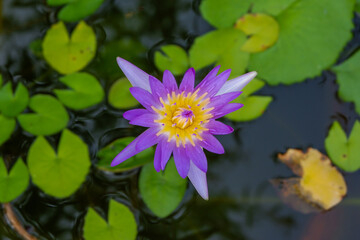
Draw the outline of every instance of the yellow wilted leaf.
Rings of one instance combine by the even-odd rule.
[[[346,184],[344,179],[340,172],[335,167],[331,165],[331,162],[328,157],[322,154],[317,150],[310,147],[306,153],[296,149],[290,149],[284,154],[279,154],[278,157],[281,161],[291,168],[295,174],[299,176],[299,178],[291,178],[288,180],[273,180],[273,184],[286,189],[281,189],[283,197],[284,197],[288,200],[295,195],[310,205],[313,209],[320,208],[320,210],[327,210],[339,203],[346,194],[347,190]],[[294,207],[303,212],[310,212],[309,208],[303,206],[295,206],[291,204]]]
[[[279,26],[276,20],[272,17],[268,15],[264,14],[260,14],[256,13],[257,14],[247,14],[240,18],[235,24],[235,28],[242,30],[249,38],[244,44],[241,48],[242,51],[254,53],[263,51],[275,44],[278,38],[279,34]]]

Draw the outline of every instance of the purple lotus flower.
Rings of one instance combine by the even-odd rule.
[[[157,144],[154,159],[154,166],[157,172],[164,169],[172,153],[178,172],[182,178],[188,177],[202,198],[208,199],[208,190],[206,177],[207,167],[207,160],[203,149],[219,154],[224,154],[224,146],[212,135],[224,135],[233,132],[232,127],[215,120],[244,106],[238,103],[229,103],[241,94],[240,90],[256,76],[257,72],[251,72],[231,80],[227,81],[231,70],[227,70],[217,75],[220,66],[216,67],[194,88],[195,72],[192,67],[186,72],[179,87],[170,71],[165,71],[163,75],[163,82],[148,74],[127,61],[118,57],[117,61],[119,66],[133,86],[130,90],[131,94],[146,108],[126,111],[122,116],[132,124],[148,128],[115,157],[111,166],[115,166],[142,151]]]

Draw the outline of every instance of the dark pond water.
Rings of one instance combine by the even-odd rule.
[[[105,215],[109,198],[114,198],[130,207],[135,214],[139,227],[138,239],[255,239],[297,240],[302,239],[330,240],[341,239],[355,240],[360,238],[359,218],[360,214],[360,172],[345,175],[348,186],[348,196],[340,205],[325,213],[303,214],[295,211],[282,202],[269,182],[271,178],[292,176],[292,172],[276,159],[276,154],[290,148],[304,149],[314,147],[325,153],[324,140],[333,121],[337,120],[350,126],[358,117],[354,112],[354,105],[342,102],[337,96],[337,86],[334,73],[324,71],[322,76],[289,86],[264,87],[259,94],[270,95],[275,99],[262,117],[247,123],[226,122],[237,130],[232,134],[219,138],[225,147],[226,154],[220,156],[208,154],[209,167],[208,180],[210,200],[206,202],[198,196],[193,187],[189,186],[182,204],[174,214],[164,219],[155,218],[145,206],[139,195],[137,181],[139,170],[135,170],[115,176],[103,173],[93,168],[86,181],[74,196],[61,200],[47,196],[33,185],[13,204],[30,232],[37,232],[41,239],[82,239],[83,218],[89,205]],[[159,76],[152,61],[154,50],[164,43],[176,43],[188,48],[195,37],[213,29],[198,14],[198,1],[162,1],[150,0],[126,1],[105,1],[105,4],[86,21],[96,30],[99,49],[107,42],[122,38],[134,39],[141,42],[147,50],[138,54],[139,63],[151,74]],[[11,74],[16,81],[22,79],[32,86],[32,92],[48,92],[53,86],[51,79],[55,77],[44,61],[40,61],[29,51],[29,45],[34,39],[42,38],[50,25],[56,21],[56,9],[46,7],[45,1],[17,0],[3,0],[2,7],[0,46],[0,63],[3,74]],[[90,146],[92,159],[95,160],[97,150],[108,140],[121,136],[138,135],[142,130],[131,126],[121,117],[122,113],[113,109],[104,103],[93,109],[73,114],[68,127],[83,138]],[[20,155],[26,160],[26,153],[34,138],[17,129],[13,139],[1,147],[2,153]],[[360,44],[359,18],[355,17],[354,38],[345,49],[339,61],[349,57]],[[2,216],[0,220],[0,239],[19,239],[8,226]],[[85,69],[98,75],[104,86],[109,87],[107,76],[94,66],[101,61],[97,58]],[[201,80],[205,73],[199,73],[196,80]],[[52,141],[56,142],[59,136],[55,136]],[[121,51],[115,55],[123,56]]]

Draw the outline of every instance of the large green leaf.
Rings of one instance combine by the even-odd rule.
[[[355,107],[358,114],[360,114],[360,93],[359,95],[360,89],[360,50],[356,54],[338,66],[337,66],[332,69],[336,72],[337,78],[337,82],[339,85],[339,97],[345,101],[351,101],[355,102]]]
[[[13,200],[23,193],[26,189],[29,183],[29,175],[28,170],[22,159],[20,157],[11,169],[9,174],[1,156],[0,159],[0,201],[1,203],[5,203],[9,202]]]
[[[276,18],[280,28],[279,38],[274,46],[263,52],[251,55],[249,65],[250,70],[257,70],[258,76],[270,84],[275,85],[280,83],[289,84],[302,81],[306,78],[314,77],[320,74],[325,69],[331,66],[336,60],[345,45],[352,37],[351,30],[353,26],[352,22],[353,14],[354,0],[345,0],[341,1],[335,0],[299,0],[293,4],[279,15]]]
[[[60,77],[60,81],[71,88],[71,90],[54,90],[55,94],[64,105],[70,108],[75,110],[79,110],[87,108],[101,102],[104,96],[104,92],[100,84],[95,77],[87,73],[72,73],[74,74],[67,75],[61,78]]]
[[[336,120],[331,127],[328,134],[327,138],[325,140],[325,144],[326,150],[329,156],[333,163],[342,169],[346,171],[351,172],[358,170],[360,167],[360,122],[356,121],[354,125],[350,135],[348,139],[345,133],[342,129],[339,123]]]
[[[46,60],[54,69],[63,74],[69,74],[80,70],[86,66],[91,61],[95,54],[96,48],[96,37],[94,32],[91,27],[87,25],[83,20],[76,27],[70,38],[66,28],[63,22],[59,22],[53,25],[47,32],[42,44],[43,53]]]
[[[108,218],[108,222],[105,221],[97,212],[90,207],[85,217],[85,221],[83,230],[85,239],[88,240],[132,240],[136,238],[137,232],[137,226],[136,221],[132,212],[124,205],[114,200],[110,200]]]
[[[246,13],[248,13],[250,9],[256,13],[264,13],[275,16],[279,14],[292,4],[295,0],[221,0],[223,1],[215,0],[203,0],[200,6],[200,10],[205,19],[214,26],[218,28],[223,28],[232,27],[239,18]]]
[[[9,139],[16,126],[16,122],[15,119],[12,118],[8,118],[0,114],[0,146],[6,141]]]
[[[94,13],[100,6],[103,2],[105,0],[73,0],[67,5],[61,9],[58,15],[58,18],[63,21],[68,22],[75,22],[80,20]],[[64,2],[64,0],[60,0],[59,2]],[[51,0],[47,2],[55,2]],[[56,3],[56,5],[61,5],[57,3]]]
[[[220,71],[228,69],[232,69],[231,77],[237,76],[242,74],[247,66],[249,57],[249,53],[240,51],[241,46],[245,43],[246,37],[244,33],[240,30],[230,28],[232,29],[223,29],[212,31],[200,37],[196,38],[194,43],[191,48],[189,52],[190,58],[190,62],[191,66],[197,70],[212,64],[221,65]]]
[[[0,111],[4,116],[9,117],[15,117],[21,113],[26,107],[29,101],[29,95],[27,90],[25,86],[21,83],[18,84],[14,95],[12,89],[12,84],[9,82],[3,86],[0,90]]]
[[[165,217],[172,213],[178,206],[182,200],[185,193],[187,183],[186,179],[181,178],[178,173],[173,159],[170,159],[168,163],[164,172],[157,172],[154,168],[153,164],[148,164],[144,166],[140,174],[139,179],[139,185],[140,193],[144,201],[149,208],[153,213],[159,217]]]
[[[37,138],[31,146],[28,155],[28,166],[33,182],[42,190],[47,194],[55,197],[62,198],[72,195],[80,186],[84,182],[89,170],[91,164],[87,145],[77,135],[66,129],[62,133],[56,153],[54,150],[44,137],[40,136]]]
[[[189,60],[186,52],[184,49],[177,45],[166,45],[161,47],[162,52],[158,51],[155,52],[154,60],[157,68],[162,71],[168,70],[174,74],[177,75],[183,74],[189,67]]]
[[[258,79],[254,79],[243,89],[243,93],[236,99],[232,102],[245,104],[242,108],[225,116],[227,118],[234,121],[248,121],[253,120],[259,117],[264,113],[266,109],[273,99],[271,96],[249,96],[253,93],[257,91],[262,88],[265,84],[264,82]]]
[[[37,94],[30,99],[29,107],[35,112],[31,113],[22,114],[18,116],[18,120],[23,129],[34,135],[49,135],[54,134],[60,131],[66,127],[69,117],[65,109],[61,103],[57,99],[50,95],[42,94]]]
[[[115,82],[111,87],[109,91],[108,97],[108,101],[114,108],[123,109],[127,109],[132,108],[138,105],[139,104],[137,100],[132,96],[129,90],[129,88],[133,86],[131,84],[127,78],[121,78]]]
[[[110,166],[111,163],[116,156],[118,154],[136,138],[133,137],[125,137],[116,140],[100,150],[99,150],[97,155],[100,161],[96,164],[99,169],[108,171],[117,172],[127,171],[141,166],[145,164],[153,161],[154,157],[154,152],[153,148],[149,148],[139,153],[120,164],[113,167]]]

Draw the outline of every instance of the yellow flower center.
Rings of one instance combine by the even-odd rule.
[[[198,90],[194,92],[185,94],[184,92],[178,94],[174,92],[168,94],[166,99],[160,98],[163,107],[158,108],[152,107],[159,115],[159,119],[153,120],[161,125],[161,129],[157,134],[158,136],[162,134],[167,134],[168,138],[168,142],[175,138],[177,147],[181,144],[184,146],[188,141],[195,147],[194,139],[202,140],[200,134],[204,131],[208,130],[204,126],[212,116],[209,112],[214,108],[205,108],[211,99],[206,98],[207,92],[200,96],[197,96]]]

